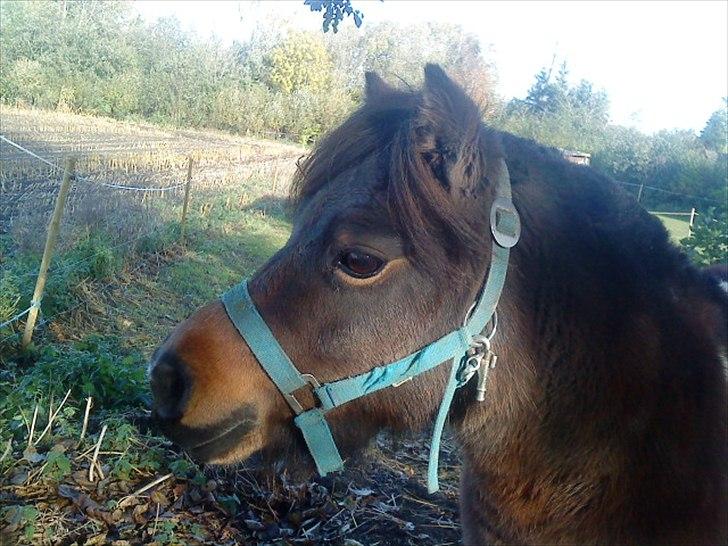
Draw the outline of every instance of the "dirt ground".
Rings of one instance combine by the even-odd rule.
[[[245,465],[233,468],[207,467],[200,472],[192,465],[176,469],[175,473],[150,475],[144,479],[127,480],[112,478],[109,464],[101,464],[101,472],[110,476],[89,481],[90,455],[70,447],[65,453],[73,465],[66,478],[58,481],[40,471],[31,454],[26,453],[27,461],[14,467],[5,484],[0,487],[0,504],[32,506],[39,512],[31,529],[23,525],[23,517],[10,513],[1,532],[2,544],[111,545],[154,544],[340,544],[349,546],[366,545],[458,545],[460,534],[457,503],[458,457],[447,441],[441,455],[441,492],[428,496],[424,483],[427,464],[428,440],[422,437],[392,439],[383,433],[359,461],[348,461],[346,471],[333,476],[295,483],[284,470],[277,473]],[[164,441],[152,436],[143,440],[157,447]],[[179,455],[166,443],[163,448],[171,459]],[[112,454],[104,453],[99,459],[111,458]]]

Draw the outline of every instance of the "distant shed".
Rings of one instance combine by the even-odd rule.
[[[590,165],[591,156],[592,155],[588,153],[569,150],[560,149],[564,158],[568,161],[576,164],[583,165]]]

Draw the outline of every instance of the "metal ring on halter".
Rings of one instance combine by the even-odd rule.
[[[490,321],[486,325],[486,329],[490,325],[492,325],[489,333],[485,335],[481,334],[473,336],[473,346],[479,348],[485,346],[488,351],[490,348],[490,344],[496,332],[498,324],[498,318],[497,311],[495,311]]]

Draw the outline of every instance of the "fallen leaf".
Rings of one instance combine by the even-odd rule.
[[[96,546],[106,543],[107,533],[101,533],[88,539],[84,542],[84,546]]]
[[[28,470],[16,470],[15,472],[9,480],[12,485],[20,485],[24,484],[28,477]]]
[[[113,524],[113,516],[95,501],[85,494],[65,484],[61,484],[58,488],[58,492],[60,496],[70,500],[84,513],[93,519],[102,521],[107,524]]]
[[[252,531],[260,531],[264,529],[265,527],[262,523],[256,520],[249,519],[245,519],[244,522],[248,529]]]
[[[132,518],[135,523],[139,524],[143,524],[147,523],[148,519],[146,516],[146,513],[149,507],[149,504],[145,503],[139,505],[135,507],[132,513]]]
[[[37,463],[45,460],[46,456],[38,453],[36,449],[32,446],[28,446],[23,452],[23,457],[31,463]]]
[[[154,491],[150,496],[150,501],[157,504],[161,505],[162,507],[166,507],[169,503],[167,497],[160,491]]]
[[[352,487],[349,489],[352,494],[362,497],[363,496],[368,496],[373,494],[373,490],[368,488],[360,488],[362,489]]]

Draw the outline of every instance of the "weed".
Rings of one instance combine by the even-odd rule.
[[[56,480],[60,480],[71,473],[71,462],[67,456],[63,452],[52,450],[47,454],[46,463],[43,472],[44,474],[53,478]]]
[[[36,521],[39,515],[39,511],[34,506],[26,505],[13,505],[2,510],[3,519],[7,522],[9,529],[2,530],[9,533],[15,530],[20,530],[27,541],[32,540],[36,530]]]

